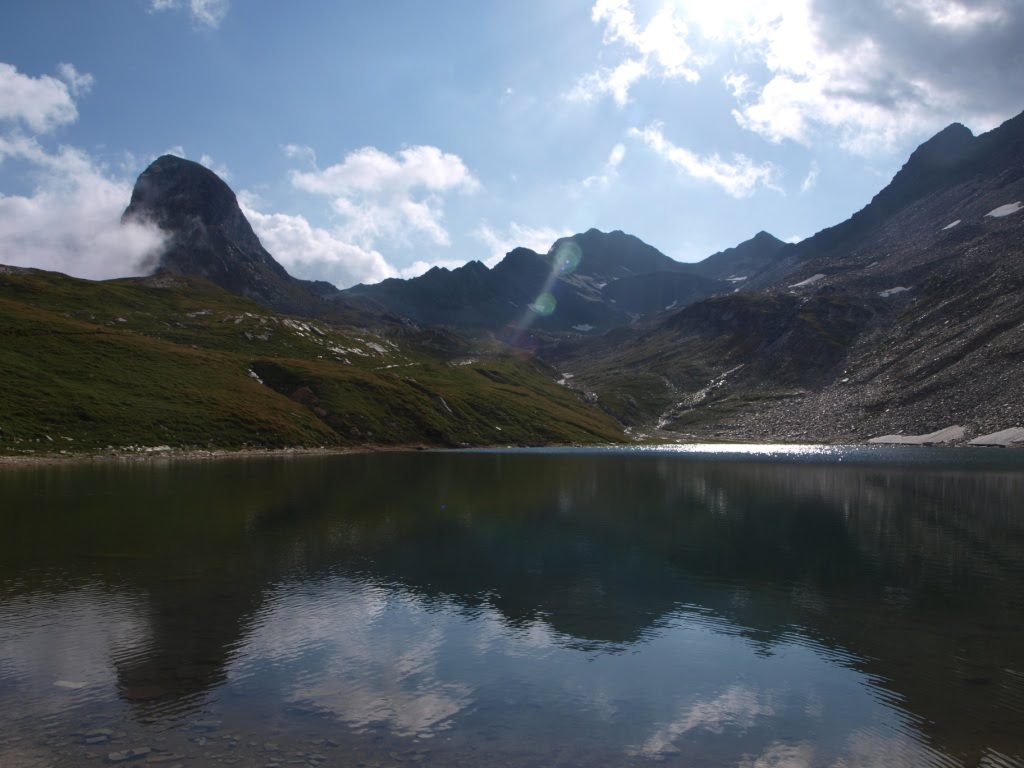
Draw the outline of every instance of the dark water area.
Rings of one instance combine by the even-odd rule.
[[[56,466],[0,470],[0,767],[95,765],[238,766],[997,766],[1024,765],[1024,454],[1000,450],[665,448],[648,450],[425,453]]]

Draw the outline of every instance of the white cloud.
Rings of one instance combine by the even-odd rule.
[[[221,179],[226,180],[230,179],[231,175],[229,168],[224,164],[217,162],[211,155],[203,153],[198,162],[218,175]],[[179,156],[185,157],[184,154]]]
[[[636,82],[651,74],[645,59],[628,59],[615,67],[600,70],[583,77],[565,97],[571,101],[590,102],[605,94],[611,94],[618,105],[623,107],[629,100],[629,91]]]
[[[98,279],[144,274],[153,269],[164,241],[157,227],[136,223],[121,225],[120,217],[130,198],[133,181],[110,176],[82,151],[71,147],[64,147],[50,153],[33,138],[0,136],[0,160],[14,157],[31,165],[38,184],[30,195],[0,195],[0,263],[58,271],[78,277]]]
[[[151,0],[150,9],[157,12],[175,9],[184,9],[188,11],[195,24],[211,29],[216,29],[223,21],[230,9],[230,0]]]
[[[348,154],[342,162],[321,170],[292,172],[292,183],[299,189],[330,198],[334,210],[345,222],[340,229],[346,239],[368,249],[381,241],[409,243],[414,235],[423,235],[437,245],[450,245],[450,237],[443,224],[443,193],[456,192],[473,193],[480,186],[460,157],[431,146],[414,146],[402,150],[395,155],[389,155],[373,147],[365,147]]]
[[[656,756],[675,751],[675,742],[682,736],[694,730],[705,730],[715,733],[723,733],[727,727],[749,729],[760,719],[776,714],[769,697],[763,693],[735,684],[713,699],[697,702],[682,709],[675,720],[656,729],[635,752],[642,755]]]
[[[309,279],[325,279],[342,288],[361,283],[374,283],[389,277],[397,277],[398,273],[378,251],[365,249],[347,242],[336,233],[314,226],[303,216],[277,213],[261,213],[256,207],[260,203],[254,195],[243,192],[238,195],[242,210],[266,249],[292,274]]]
[[[618,176],[618,169],[625,157],[626,149],[624,145],[620,143],[615,145],[611,151],[601,174],[593,176],[587,177],[582,183],[585,188],[600,187],[606,186]]]
[[[768,746],[763,753],[755,757],[748,757],[741,761],[739,768],[808,768],[814,764],[815,750],[813,746],[806,743],[788,744],[780,742],[775,742]],[[846,765],[845,760],[836,765]],[[883,759],[882,764],[888,762]]]
[[[567,95],[570,100],[590,101],[609,93],[620,107],[628,103],[632,86],[645,77],[679,78],[692,82],[699,80],[698,61],[687,41],[688,28],[671,3],[665,3],[643,28],[638,24],[631,0],[597,0],[592,9],[591,18],[594,23],[605,25],[604,42],[605,46],[622,46],[628,53],[627,57],[615,66],[602,68],[582,78]]]
[[[513,221],[504,233],[500,233],[487,224],[481,224],[473,233],[476,238],[486,245],[491,254],[483,262],[492,267],[503,259],[507,253],[517,247],[524,247],[539,253],[547,253],[554,242],[560,238],[572,235],[569,230],[546,227],[533,227],[525,226]]]
[[[73,96],[86,94],[94,83],[92,76],[78,71],[72,64],[62,63],[58,66],[59,79],[45,75],[37,78],[20,74],[13,66],[0,62],[0,119],[17,124],[13,132],[0,135],[0,161],[16,159],[30,167],[34,186],[30,194],[6,195],[0,190],[0,263],[58,271],[78,277],[97,279],[143,274],[151,270],[165,241],[156,226],[133,223],[122,226],[119,219],[130,199],[132,180],[112,176],[84,152],[68,145],[49,151],[34,137],[24,136],[17,128],[22,125],[41,135],[77,119],[78,112]]]
[[[754,0],[666,3],[646,28],[637,23],[633,0],[597,0],[592,7],[592,21],[604,24],[604,55],[624,52],[616,62],[582,78],[567,96],[586,101],[610,94],[620,106],[629,101],[632,87],[643,78],[695,80],[715,60],[732,67],[722,82],[736,100],[734,116],[739,125],[774,142],[789,140],[809,145],[818,141],[837,142],[848,151],[866,156],[894,150],[953,121],[967,121],[977,130],[987,130],[1021,110],[1019,84],[1024,77],[1024,58],[1020,54],[1020,41],[1024,36],[1024,8],[1018,0],[860,0],[790,0],[785,3],[765,3]]]
[[[985,2],[968,4],[957,0],[908,0],[901,6],[897,4],[893,9],[900,16],[917,22],[922,16],[928,25],[955,30],[974,31],[982,27],[1005,24],[1010,18],[1008,8],[1001,3]]]
[[[281,148],[285,156],[289,159],[304,161],[314,168],[316,167],[316,152],[310,147],[305,145],[287,144]]]
[[[642,129],[632,128],[629,135],[641,140],[657,154],[674,166],[683,174],[696,180],[714,183],[732,197],[739,198],[750,196],[758,186],[774,188],[773,179],[776,173],[774,166],[769,163],[757,164],[743,154],[734,154],[731,163],[721,159],[718,154],[702,157],[689,150],[675,145],[664,137],[663,127],[659,122]]]
[[[200,23],[212,28],[218,27],[228,13],[230,6],[230,0],[190,0],[190,10],[194,18]]]
[[[91,74],[78,72],[73,64],[62,62],[57,66],[58,77],[67,84],[73,96],[78,97],[86,95],[92,88],[95,83],[95,79]]]
[[[723,77],[723,82],[731,93],[738,99],[744,97],[751,90],[751,83],[750,79],[746,74],[731,72]]]
[[[801,185],[801,192],[806,193],[813,189],[816,185],[820,170],[818,163],[813,160],[807,175],[804,179]]]
[[[690,18],[706,37],[727,41],[738,49],[740,59],[762,66],[767,75],[738,74],[726,83],[739,102],[733,114],[740,125],[776,142],[787,139],[810,145],[824,131],[831,142],[836,134],[844,149],[865,156],[892,149],[907,139],[921,136],[955,120],[968,120],[981,129],[989,128],[1020,110],[1018,89],[1010,85],[1024,76],[1024,60],[1019,55],[1019,39],[1024,30],[1024,17],[1018,4],[1000,0],[871,0],[853,5],[835,0],[795,0],[782,6],[757,3],[687,5]],[[693,16],[707,7],[732,10],[726,22],[704,26]]]
[[[762,60],[770,76],[757,85],[747,80],[745,90],[737,93],[738,106],[733,113],[739,125],[776,142],[786,139],[810,145],[818,128],[838,131],[843,148],[861,154],[893,146],[905,133],[916,131],[933,116],[936,105],[922,83],[908,82],[900,78],[887,61],[886,53],[870,35],[836,46],[831,45],[821,35],[811,0],[798,0],[781,11],[755,11],[734,28],[733,41],[750,54]]]
[[[281,700],[312,706],[359,732],[383,725],[400,737],[429,739],[447,731],[458,715],[473,705],[476,683],[472,676],[454,677],[444,666],[445,653],[452,653],[452,637],[467,633],[459,619],[437,614],[420,597],[395,590],[381,590],[354,584],[344,591],[306,596],[281,595],[257,631],[247,641],[247,657],[277,663],[292,659],[296,645],[307,642],[325,651],[317,656],[317,675],[281,676]],[[327,610],[310,612],[309,606],[315,600],[317,605],[329,604]],[[381,621],[402,631],[380,632]]]
[[[57,127],[74,122],[79,115],[68,83],[48,75],[33,77],[19,73],[14,66],[0,62],[0,120],[23,124],[33,131],[39,133],[49,132]],[[72,65],[60,65],[68,68],[67,72],[74,75],[72,82],[92,84],[91,76],[78,74]]]

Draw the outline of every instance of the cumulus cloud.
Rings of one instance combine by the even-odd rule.
[[[601,174],[588,177],[581,182],[585,188],[602,187],[609,185],[618,175],[618,169],[625,157],[626,149],[624,145],[620,143],[615,145],[611,151]]]
[[[197,25],[211,29],[216,29],[222,22],[230,10],[230,0],[151,0],[150,7],[152,11],[164,11],[176,9],[186,10]]]
[[[480,186],[460,157],[431,146],[412,146],[392,156],[370,146],[351,152],[339,163],[323,169],[292,172],[291,179],[295,188],[329,198],[333,209],[345,221],[339,230],[345,239],[369,249],[381,241],[409,243],[414,236],[423,236],[436,245],[450,246],[450,236],[444,225],[444,194],[454,192],[473,193]]]
[[[57,69],[59,77],[22,75],[10,64],[0,63],[0,120],[10,123],[6,132],[0,134],[0,164],[13,159],[27,166],[33,187],[28,194],[6,194],[0,189],[0,263],[58,271],[83,278],[98,279],[141,274],[153,269],[165,238],[155,226],[133,223],[122,226],[119,218],[130,199],[132,180],[112,175],[84,152],[69,145],[50,150],[40,142],[40,137],[59,127],[76,121],[78,114],[74,97],[87,94],[94,84],[93,76],[80,72],[70,63],[61,63]],[[25,129],[37,135],[25,135]]]
[[[682,174],[696,180],[709,182],[718,186],[731,196],[737,198],[749,197],[759,186],[774,188],[773,180],[776,174],[774,166],[770,163],[759,164],[742,154],[734,154],[731,162],[725,161],[717,154],[703,157],[687,149],[675,145],[664,136],[663,126],[657,122],[643,129],[632,128],[629,135],[641,140],[658,155],[675,167]]]
[[[98,279],[144,274],[152,270],[165,241],[157,227],[136,223],[120,225],[120,217],[130,198],[133,181],[110,176],[85,153],[72,147],[62,147],[56,151],[47,151],[36,139],[20,136],[0,136],[0,161],[14,157],[32,166],[36,185],[29,195],[0,195],[0,263],[58,271],[78,277]]]
[[[92,84],[92,76],[79,74],[71,64],[62,64],[59,73],[70,79],[70,83],[48,75],[33,77],[19,73],[13,65],[0,62],[0,120],[21,125],[37,133],[49,132],[60,126],[74,122],[79,117],[73,96],[73,90],[77,88],[87,90]]]
[[[851,19],[863,15],[861,6],[829,9],[825,3],[803,0],[769,11],[757,5],[735,20],[730,39],[749,56],[763,63],[768,75],[757,82],[747,77],[742,90],[734,89],[738,104],[733,114],[739,125],[776,142],[786,139],[810,145],[822,130],[838,135],[843,148],[863,156],[894,147],[900,140],[958,116],[963,105],[954,88],[949,88],[948,68],[930,78],[921,70],[917,56],[906,57],[901,50],[929,24],[916,12],[911,28],[895,38],[877,22],[889,16],[889,23],[900,26],[899,17],[909,9],[909,3],[890,3],[876,8],[878,16],[868,24],[851,24]]]
[[[628,103],[632,86],[643,78],[655,76],[667,79],[681,78],[694,83],[699,79],[698,62],[687,40],[688,26],[671,4],[666,4],[642,27],[638,24],[631,0],[597,0],[592,9],[592,22],[604,25],[604,44],[625,52],[625,58],[614,66],[602,68],[582,78],[566,96],[572,101],[591,101],[603,95],[611,95],[620,107]]]
[[[992,127],[1021,109],[1018,84],[1024,76],[1024,59],[1019,52],[1019,41],[1024,35],[1024,8],[1009,0],[870,0],[852,5],[831,0],[799,0],[770,11],[756,4],[736,16],[727,37],[752,59],[763,64],[767,74],[757,82],[749,77],[747,90],[737,93],[737,123],[774,141],[788,139],[810,145],[821,132],[837,135],[845,149],[863,156],[890,149],[902,141],[936,129],[955,120],[965,120],[981,131]]]
[[[361,283],[376,283],[386,278],[399,276],[397,272],[378,251],[361,248],[346,241],[337,234],[326,229],[313,226],[304,216],[278,213],[264,213],[256,209],[261,202],[253,195],[244,192],[239,195],[240,206],[264,246],[291,274],[309,279],[325,279],[342,288]]]
[[[592,7],[592,21],[604,25],[606,53],[622,52],[619,63],[583,77],[569,96],[585,101],[609,94],[621,105],[627,103],[633,84],[646,77],[677,78],[694,81],[713,63],[731,62],[733,69],[722,80],[737,102],[733,114],[739,125],[772,141],[790,140],[808,145],[823,138],[861,156],[887,151],[959,119],[985,131],[1021,110],[1019,84],[1024,78],[1024,62],[1019,41],[1024,38],[1024,8],[1018,0],[867,0],[852,4],[843,0],[797,0],[773,5],[750,0],[712,3],[666,3],[648,27],[638,26],[632,0],[597,0]]]
[[[487,265],[492,267],[503,259],[506,254],[517,247],[524,247],[539,253],[546,253],[555,241],[573,234],[568,230],[545,227],[529,227],[512,221],[503,233],[486,224],[482,224],[474,231],[473,235],[489,249],[490,255],[484,260]]]

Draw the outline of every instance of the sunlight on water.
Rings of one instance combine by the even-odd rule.
[[[692,444],[670,444],[639,447],[633,450],[640,452],[696,454],[731,456],[747,456],[776,457],[790,456],[811,457],[841,457],[845,449],[837,447],[813,444],[802,445],[794,444],[785,445],[777,444],[731,444],[696,443]]]

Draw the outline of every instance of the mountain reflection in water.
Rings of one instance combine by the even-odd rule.
[[[855,457],[834,449],[812,461],[784,461],[666,452],[399,454],[243,461],[51,467],[0,473],[6,531],[0,551],[0,763],[74,764],[85,748],[77,734],[113,721],[128,729],[123,739],[151,739],[152,728],[199,752],[189,724],[212,715],[240,734],[276,728],[280,742],[303,728],[329,734],[346,756],[431,745],[415,755],[421,764],[457,764],[499,755],[517,763],[668,760],[686,764],[1014,764],[1024,753],[1024,475],[1001,454],[1002,468],[909,466],[840,462]]]

